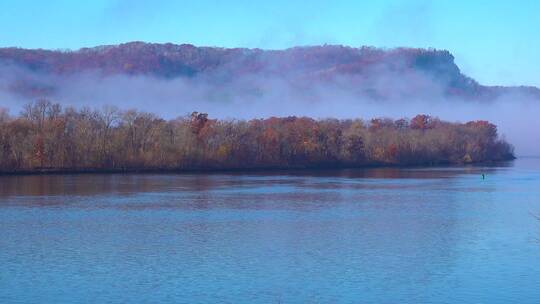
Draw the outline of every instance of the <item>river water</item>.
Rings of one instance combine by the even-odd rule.
[[[526,158],[495,166],[318,171],[199,174],[143,174],[16,176],[0,176],[0,303],[540,303],[540,220],[534,217],[540,215],[540,158]]]

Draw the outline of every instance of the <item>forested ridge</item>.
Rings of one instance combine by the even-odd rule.
[[[234,84],[247,90],[261,88],[255,83],[246,82],[235,83],[235,80],[245,78],[251,80],[261,77],[290,82],[299,87],[310,87],[314,82],[320,85],[335,85],[353,95],[380,101],[399,97],[403,100],[414,97],[419,97],[437,91],[445,97],[472,100],[493,100],[506,94],[516,94],[540,100],[540,90],[535,87],[514,87],[486,86],[463,74],[455,62],[452,54],[445,50],[406,48],[384,49],[365,46],[359,48],[337,45],[327,45],[296,47],[280,50],[270,50],[239,48],[201,47],[185,44],[129,42],[117,45],[100,46],[71,51],[12,48],[0,48],[0,72],[4,82],[0,90],[26,98],[58,98],[71,80],[83,77],[88,81],[89,73],[101,79],[115,75],[150,76],[162,79],[190,79],[196,82],[202,79],[211,80],[208,84],[220,87]]]
[[[210,119],[207,114],[194,112],[190,115],[169,120],[162,119],[153,114],[131,110],[122,111],[114,107],[105,107],[99,110],[87,108],[80,109],[64,108],[47,100],[40,100],[26,105],[18,116],[10,116],[7,110],[0,110],[0,173],[55,171],[109,171],[162,170],[166,171],[232,169],[350,167],[386,165],[423,165],[473,163],[514,159],[512,146],[498,136],[496,126],[486,121],[473,121],[465,123],[450,123],[425,115],[418,115],[411,119],[394,120],[385,118],[378,118],[367,121],[359,119],[315,119],[304,117],[292,117],[243,120],[222,120]]]

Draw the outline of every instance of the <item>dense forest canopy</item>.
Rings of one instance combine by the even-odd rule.
[[[7,110],[0,110],[0,172],[62,171],[101,171],[220,169],[353,167],[380,165],[422,165],[467,163],[506,160],[513,158],[513,147],[498,136],[496,126],[486,121],[473,121],[465,123],[450,123],[425,115],[418,115],[411,119],[394,120],[385,118],[378,118],[367,121],[359,119],[315,119],[304,117],[292,117],[243,120],[217,120],[209,118],[207,114],[194,112],[189,116],[165,120],[153,114],[132,110],[122,111],[114,107],[105,107],[101,110],[65,108],[44,99],[26,105],[19,116],[10,116]]]

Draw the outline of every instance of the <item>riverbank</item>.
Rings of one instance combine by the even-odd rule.
[[[447,163],[425,164],[375,164],[359,166],[334,165],[318,166],[308,166],[254,167],[211,168],[110,168],[74,169],[58,169],[54,168],[42,169],[32,169],[13,171],[0,171],[0,176],[21,175],[52,175],[75,174],[172,174],[205,174],[228,173],[247,173],[270,172],[279,172],[316,171],[350,170],[365,169],[374,169],[393,168],[397,169],[410,168],[422,169],[423,168],[447,168],[466,167],[489,166],[506,166],[511,164],[513,160],[518,159],[515,157],[505,160],[480,162],[472,163]]]

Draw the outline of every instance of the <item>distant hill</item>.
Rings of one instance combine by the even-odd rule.
[[[356,48],[332,45],[301,47],[296,47],[283,50],[270,50],[235,48],[199,47],[187,44],[158,44],[139,42],[132,42],[118,45],[85,48],[75,51],[59,51],[36,49],[0,48],[0,69],[13,68],[20,69],[12,76],[4,78],[0,88],[22,96],[51,96],[64,83],[58,79],[65,79],[86,73],[96,73],[101,77],[120,75],[136,76],[141,75],[167,79],[177,78],[203,79],[216,86],[225,85],[240,78],[258,77],[283,80],[300,90],[307,90],[317,84],[332,84],[359,96],[380,100],[391,98],[429,98],[434,91],[445,97],[475,100],[491,100],[507,93],[521,95],[540,99],[540,90],[535,87],[513,87],[485,86],[462,74],[451,53],[444,50],[404,48],[382,49],[367,47]],[[258,84],[252,84],[254,91]]]

